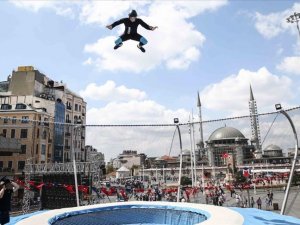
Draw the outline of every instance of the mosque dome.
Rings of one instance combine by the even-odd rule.
[[[268,145],[264,150],[264,155],[268,157],[281,157],[283,156],[283,152],[282,150],[279,146],[272,144],[270,145]]]
[[[263,150],[266,151],[282,151],[282,150],[279,146],[272,144],[270,145],[269,145]]]
[[[221,140],[228,139],[246,139],[244,135],[237,129],[232,127],[222,127],[217,129],[216,129],[210,136],[208,140],[209,141]]]

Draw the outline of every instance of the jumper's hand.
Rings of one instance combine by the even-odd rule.
[[[108,25],[105,27],[111,30],[113,29],[112,25]]]
[[[150,28],[152,29],[151,30],[153,31],[159,27],[155,26]]]

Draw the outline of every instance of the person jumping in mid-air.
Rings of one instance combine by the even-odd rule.
[[[147,44],[148,41],[141,35],[137,33],[137,29],[138,25],[142,25],[145,29],[152,30],[152,31],[159,27],[156,27],[158,26],[152,27],[145,23],[142,19],[138,18],[137,17],[137,12],[133,9],[129,15],[129,18],[124,18],[117,21],[110,25],[106,26],[110,30],[119,25],[123,23],[125,26],[125,30],[123,34],[115,41],[115,45],[114,48],[115,50],[122,46],[124,41],[130,40],[134,40],[140,42],[137,46],[142,52],[146,52],[143,46]]]

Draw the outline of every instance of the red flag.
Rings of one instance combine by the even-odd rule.
[[[250,176],[249,171],[249,169],[243,169],[243,176],[245,177],[249,177]]]
[[[229,154],[228,153],[224,153],[222,156],[222,158],[228,158],[229,156]]]
[[[44,183],[40,183],[40,184],[35,187],[40,190],[45,184]]]

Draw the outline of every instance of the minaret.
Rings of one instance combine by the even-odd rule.
[[[255,100],[254,97],[251,85],[250,86],[250,98],[249,105],[250,115],[251,125],[252,135],[251,142],[255,147],[255,157],[257,158],[261,158],[262,156],[261,142],[260,131],[258,115],[257,110],[257,105]]]
[[[199,126],[200,140],[198,144],[199,146],[200,156],[202,159],[204,155],[205,157],[204,147],[203,134],[202,117],[201,103],[200,98],[199,92],[198,91],[197,100],[197,105],[199,112],[199,122],[200,120]]]

